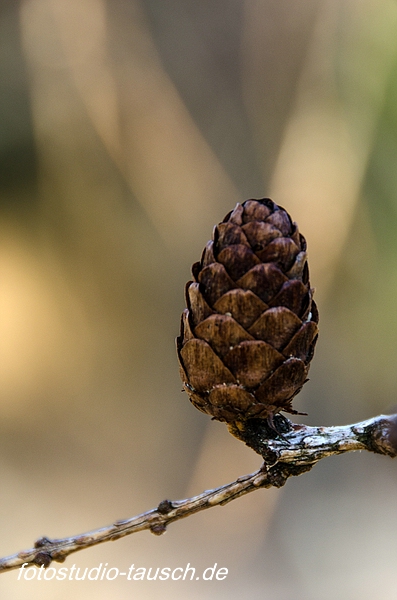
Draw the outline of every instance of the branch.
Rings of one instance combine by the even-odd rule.
[[[312,466],[319,460],[325,457],[350,451],[365,450],[393,457],[397,457],[397,414],[389,415],[381,415],[353,425],[325,427],[313,427],[293,423],[279,413],[275,417],[272,425],[263,419],[251,419],[243,423],[234,423],[229,425],[229,431],[263,457],[268,467],[279,463],[293,465],[308,465]]]
[[[235,423],[228,426],[232,433],[263,457],[265,462],[259,470],[249,475],[243,476],[231,483],[205,492],[192,498],[176,501],[163,500],[156,508],[125,520],[119,520],[108,526],[75,536],[61,539],[51,539],[44,537],[37,540],[31,549],[0,559],[0,572],[15,569],[25,564],[48,567],[52,561],[63,562],[69,554],[108,541],[113,541],[130,534],[147,529],[157,536],[163,534],[170,523],[217,505],[224,505],[234,499],[260,488],[279,487],[283,486],[289,477],[299,475],[311,469],[318,460],[336,454],[358,450],[366,450],[393,457],[397,456],[397,414],[387,416],[383,415],[352,425],[333,427],[312,427],[293,423],[281,415],[276,415],[272,424],[262,419],[252,419],[242,423]]]

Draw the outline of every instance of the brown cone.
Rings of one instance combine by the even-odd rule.
[[[187,308],[182,315],[181,333],[177,340],[177,349],[183,383],[191,401],[198,409],[221,421],[231,422],[254,418],[272,419],[273,415],[281,410],[294,414],[292,400],[305,383],[318,334],[318,311],[312,298],[306,252],[306,242],[287,212],[269,199],[250,200],[236,206],[214,230],[213,239],[205,248],[200,262],[192,265],[194,280],[186,285]]]

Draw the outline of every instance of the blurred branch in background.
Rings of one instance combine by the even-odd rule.
[[[317,4],[317,13],[313,29],[310,33],[306,57],[298,76],[296,95],[290,102],[290,115],[283,132],[280,150],[272,178],[271,194],[279,204],[286,205],[310,241],[310,257],[312,277],[316,283],[320,301],[325,297],[332,280],[335,267],[352,225],[388,84],[396,56],[397,44],[395,33],[397,15],[394,7],[386,3],[381,11],[371,0],[363,3],[328,0]],[[247,81],[247,99],[255,109],[252,113],[254,122],[267,122],[264,111],[266,104],[257,97],[263,93],[257,44],[261,44],[261,30],[268,9],[265,3],[252,2],[247,5],[248,26],[246,40],[245,77]],[[265,143],[263,130],[258,128],[257,141],[260,151]],[[292,20],[295,25],[301,6],[295,6]],[[377,36],[373,31],[383,31]]]
[[[32,91],[36,137],[45,167],[53,154],[53,149],[46,146],[46,135],[50,122],[52,143],[63,150],[65,160],[71,161],[76,140],[69,110],[70,101],[81,101],[96,132],[136,198],[147,212],[160,234],[172,248],[180,251],[187,243],[198,242],[204,216],[216,221],[216,203],[223,196],[236,203],[239,198],[237,191],[191,117],[170,78],[164,70],[151,38],[142,9],[137,2],[126,3],[107,17],[105,0],[73,1],[64,4],[56,0],[36,0],[25,3],[22,13],[22,32],[32,78]],[[65,80],[65,73],[72,84],[67,91],[58,79]]]

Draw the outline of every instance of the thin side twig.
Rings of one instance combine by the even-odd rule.
[[[116,521],[110,525],[85,533],[61,539],[50,539],[43,536],[35,542],[34,547],[0,559],[0,572],[15,569],[24,565],[49,566],[52,561],[63,562],[67,556],[73,553],[107,541],[113,541],[142,530],[148,530],[157,535],[164,533],[168,525],[173,522],[214,506],[223,505],[241,496],[260,488],[281,487],[289,477],[298,475],[311,469],[318,460],[336,454],[358,450],[366,450],[393,457],[397,456],[397,414],[389,416],[382,415],[356,424],[336,427],[311,427],[295,424],[280,415],[276,416],[272,428],[265,420],[256,419],[230,426],[231,432],[262,456],[265,462],[259,470],[251,474],[240,477],[233,482],[205,492],[195,497],[176,501],[164,500],[154,509],[130,518]]]

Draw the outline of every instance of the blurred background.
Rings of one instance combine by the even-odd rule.
[[[225,426],[196,411],[181,390],[174,345],[184,304],[183,287],[213,228],[238,201],[269,196],[289,211],[308,241],[312,283],[320,310],[320,336],[309,382],[295,402],[305,423],[328,425],[353,422],[396,409],[397,375],[397,4],[391,0],[167,0],[2,0],[0,7],[0,282],[0,556],[30,547],[39,536],[60,537],[89,530],[149,509],[165,498],[176,499],[194,495],[260,468],[261,458],[229,435]],[[17,571],[0,576],[1,597],[67,600],[71,598],[188,598],[291,600],[367,600],[376,596],[396,600],[397,461],[359,453],[321,461],[310,474],[288,481],[284,489],[263,490],[172,525],[160,539],[145,532],[71,556],[64,566],[93,567],[103,563],[126,570],[130,564],[145,567],[227,567],[229,576],[218,582],[129,582],[122,578],[111,582],[17,582]]]

